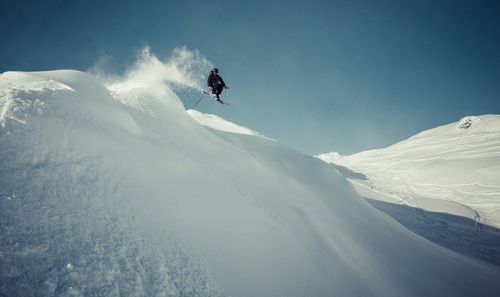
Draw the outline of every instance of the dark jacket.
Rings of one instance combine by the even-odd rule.
[[[225,87],[225,83],[221,77],[218,74],[214,73],[210,73],[209,77],[208,75],[207,83],[208,87],[216,88],[220,86],[223,87]]]

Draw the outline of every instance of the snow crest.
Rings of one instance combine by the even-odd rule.
[[[338,170],[313,157],[306,156],[265,138],[207,129],[187,114],[174,91],[155,83],[112,91],[93,76],[76,71],[67,70],[49,72],[2,74],[2,124],[0,133],[0,295],[13,296],[385,296],[471,296],[480,291],[483,296],[496,296],[500,289],[500,272],[497,268],[439,247],[412,233],[366,203],[352,188]],[[41,81],[54,87],[42,87],[34,91],[11,93],[27,79]],[[16,103],[17,109],[5,105],[8,100]],[[35,99],[39,99],[41,108],[34,105]]]
[[[40,78],[35,75],[29,75],[19,72],[6,72],[0,76],[0,126],[4,129],[8,120],[21,124],[25,124],[30,113],[35,113],[42,114],[46,107],[45,101],[39,99],[58,91],[75,91],[66,85],[51,79]],[[21,96],[25,100],[20,100]],[[15,84],[10,81],[16,81]]]
[[[343,157],[342,155],[336,152],[330,152],[328,153],[316,155],[314,156],[328,163],[334,163],[339,160]]]
[[[377,190],[389,196],[395,197],[396,201],[436,212],[443,212],[466,217],[487,224],[500,227],[500,137],[500,115],[482,115],[464,117],[460,121],[425,131],[387,148],[362,152],[336,160],[326,160],[366,175]]]
[[[209,114],[205,114],[195,110],[188,110],[187,113],[195,120],[202,125],[213,129],[222,131],[227,132],[241,134],[246,135],[257,136],[265,138],[269,140],[273,139],[268,138],[257,132],[250,129],[226,120],[219,117],[215,115]]]

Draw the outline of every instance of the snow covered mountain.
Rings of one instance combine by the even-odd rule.
[[[187,113],[178,97],[167,87],[140,85],[116,85],[110,89],[90,75],[77,71],[66,70],[47,72],[5,72],[0,78],[0,296],[390,296],[497,296],[500,291],[500,269],[442,248],[414,234],[371,206],[357,194],[338,170],[315,158],[301,154],[244,127],[224,123],[222,119],[191,111]]]
[[[317,157],[328,162],[341,165],[365,175],[367,180],[352,180],[360,187],[367,187],[381,194],[375,199],[382,199],[392,202],[401,203],[431,211],[449,213],[470,218],[500,228],[500,115],[468,116],[457,122],[425,131],[387,148],[362,152],[332,160],[329,153]]]

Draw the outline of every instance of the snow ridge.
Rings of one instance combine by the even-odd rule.
[[[195,120],[202,125],[216,130],[233,133],[237,133],[239,134],[256,136],[268,139],[269,140],[273,140],[266,137],[257,132],[250,129],[226,120],[219,117],[215,115],[209,114],[205,114],[195,110],[187,110],[187,113]]]
[[[172,90],[156,84],[112,91],[93,76],[75,70],[30,73],[6,73],[1,75],[0,105],[3,111],[0,133],[0,295],[13,296],[226,296],[472,296],[480,290],[483,296],[496,296],[500,289],[500,269],[439,247],[407,230],[366,203],[352,188],[338,170],[313,157],[307,156],[243,129],[247,134],[222,132],[206,128],[189,116]],[[25,92],[14,91],[27,80],[35,81],[43,87]]]
[[[417,207],[436,212],[445,212],[468,217],[500,228],[500,163],[500,115],[482,115],[465,117],[458,122],[427,130],[387,148],[362,152],[336,160],[329,160],[320,155],[321,159],[341,165],[365,174],[371,182],[371,187],[376,187],[378,191],[390,196],[397,197],[396,201],[403,201]]]

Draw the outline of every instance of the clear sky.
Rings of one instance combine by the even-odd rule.
[[[104,55],[113,71],[120,72],[133,63],[138,50],[147,45],[158,57],[167,57],[174,48],[183,46],[198,51],[217,66],[231,89],[222,94],[232,107],[205,102],[198,107],[201,112],[213,113],[257,131],[307,154],[335,151],[346,154],[387,146],[424,130],[455,121],[466,115],[500,114],[500,0],[406,0],[252,1],[208,0],[162,1],[48,0],[42,1],[2,0],[0,4],[0,72],[11,70],[89,69]]]

